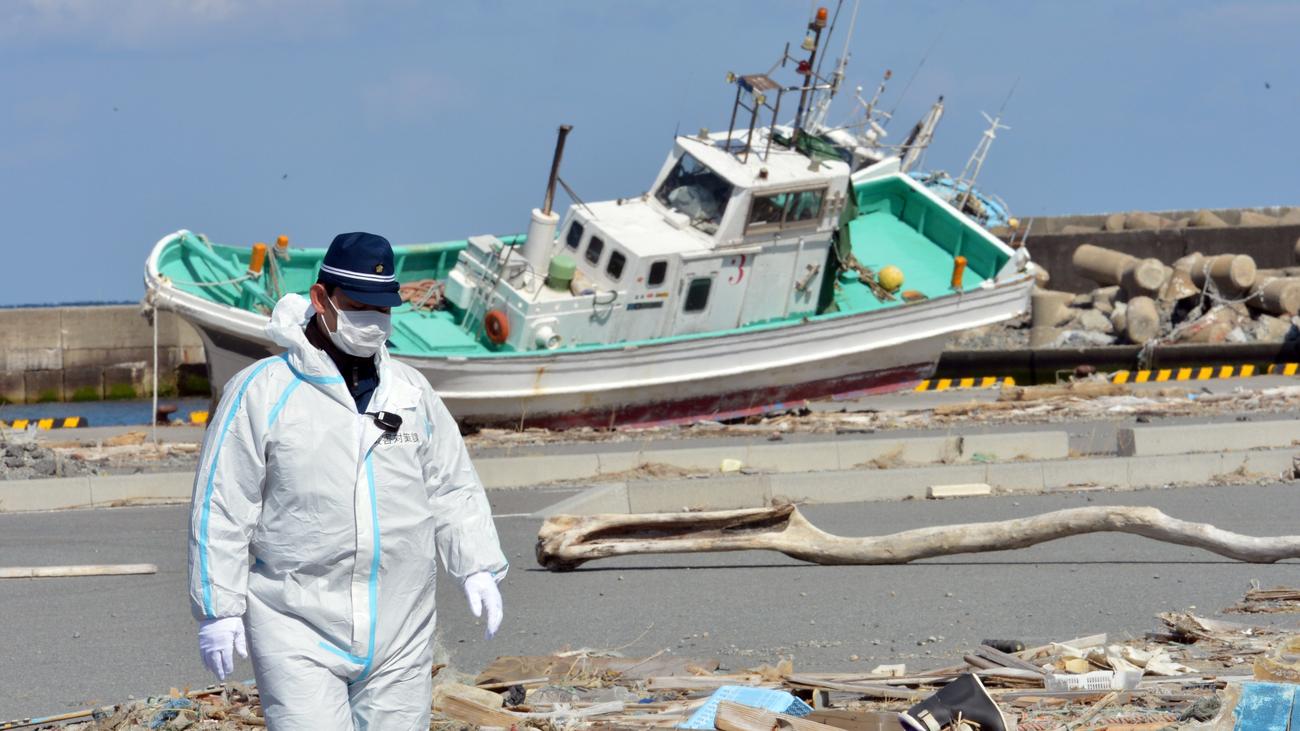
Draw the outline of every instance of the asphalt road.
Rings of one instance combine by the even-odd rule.
[[[568,493],[535,491],[493,493],[503,545],[514,566],[504,585],[507,615],[501,634],[485,643],[456,586],[439,586],[441,631],[458,668],[475,672],[497,655],[545,653],[562,648],[620,648],[627,655],[646,655],[667,647],[672,653],[718,657],[725,667],[741,669],[790,654],[803,670],[868,670],[880,661],[897,660],[916,668],[942,664],[985,638],[1019,638],[1033,643],[1106,631],[1116,638],[1137,635],[1155,627],[1155,612],[1192,607],[1210,615],[1238,599],[1253,579],[1267,586],[1300,584],[1300,564],[1244,565],[1191,549],[1126,536],[1102,535],[1073,538],[1014,552],[953,557],[894,567],[818,567],[763,553],[625,558],[598,562],[570,574],[552,574],[536,569],[531,553],[539,522],[524,515]],[[0,719],[56,713],[209,683],[197,656],[185,585],[185,508],[173,506],[0,516],[0,565],[153,562],[161,569],[155,576],[0,581]],[[877,534],[926,525],[1005,518],[1088,504],[1152,504],[1178,517],[1215,523],[1224,528],[1260,535],[1292,534],[1300,511],[1300,488],[1286,486],[1229,487],[806,507],[805,513],[818,527],[845,535]],[[1294,623],[1295,617],[1274,614],[1270,621]],[[243,662],[236,677],[253,675]]]

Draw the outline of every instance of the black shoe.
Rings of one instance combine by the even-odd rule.
[[[908,731],[1007,731],[1005,722],[998,708],[976,675],[968,673],[951,682],[923,701],[912,706],[907,712],[899,714],[899,720]]]

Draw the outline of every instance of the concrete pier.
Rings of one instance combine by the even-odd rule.
[[[153,330],[136,305],[0,308],[0,400],[16,403],[141,397],[151,392]],[[160,312],[158,326],[160,391],[174,394],[178,388],[202,386],[202,380],[186,385],[185,374],[203,374],[205,361],[203,345],[195,329],[171,313]]]
[[[1160,219],[1169,221],[1173,225],[1154,228],[1131,228],[1148,217],[1138,216],[1131,225],[1126,214],[1124,230],[1110,230],[1105,225],[1108,214],[1070,215],[1034,219],[1026,246],[1033,260],[1050,272],[1052,289],[1080,293],[1096,287],[1093,279],[1075,269],[1072,262],[1076,249],[1085,244],[1093,244],[1141,259],[1154,258],[1164,262],[1172,262],[1193,252],[1201,252],[1208,256],[1223,254],[1249,255],[1260,268],[1280,268],[1295,265],[1300,258],[1300,206],[1251,209],[1215,209],[1207,212],[1214,217],[1198,216],[1199,211],[1156,211]],[[1008,232],[998,231],[998,235],[1006,238]]]

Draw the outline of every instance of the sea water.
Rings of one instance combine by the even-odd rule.
[[[0,405],[0,420],[7,423],[17,419],[63,418],[72,416],[83,417],[86,426],[146,425],[152,423],[153,411],[151,399],[123,400]],[[209,407],[209,399],[205,397],[165,398],[159,397],[159,407],[174,404],[177,408],[171,417],[173,421],[189,422],[191,412],[206,411]]]

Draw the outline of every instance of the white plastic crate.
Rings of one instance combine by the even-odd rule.
[[[1070,691],[1074,690],[1095,691],[1130,690],[1136,688],[1142,676],[1141,671],[1121,671],[1099,670],[1081,674],[1050,674],[1045,679],[1045,688],[1050,691]]]

